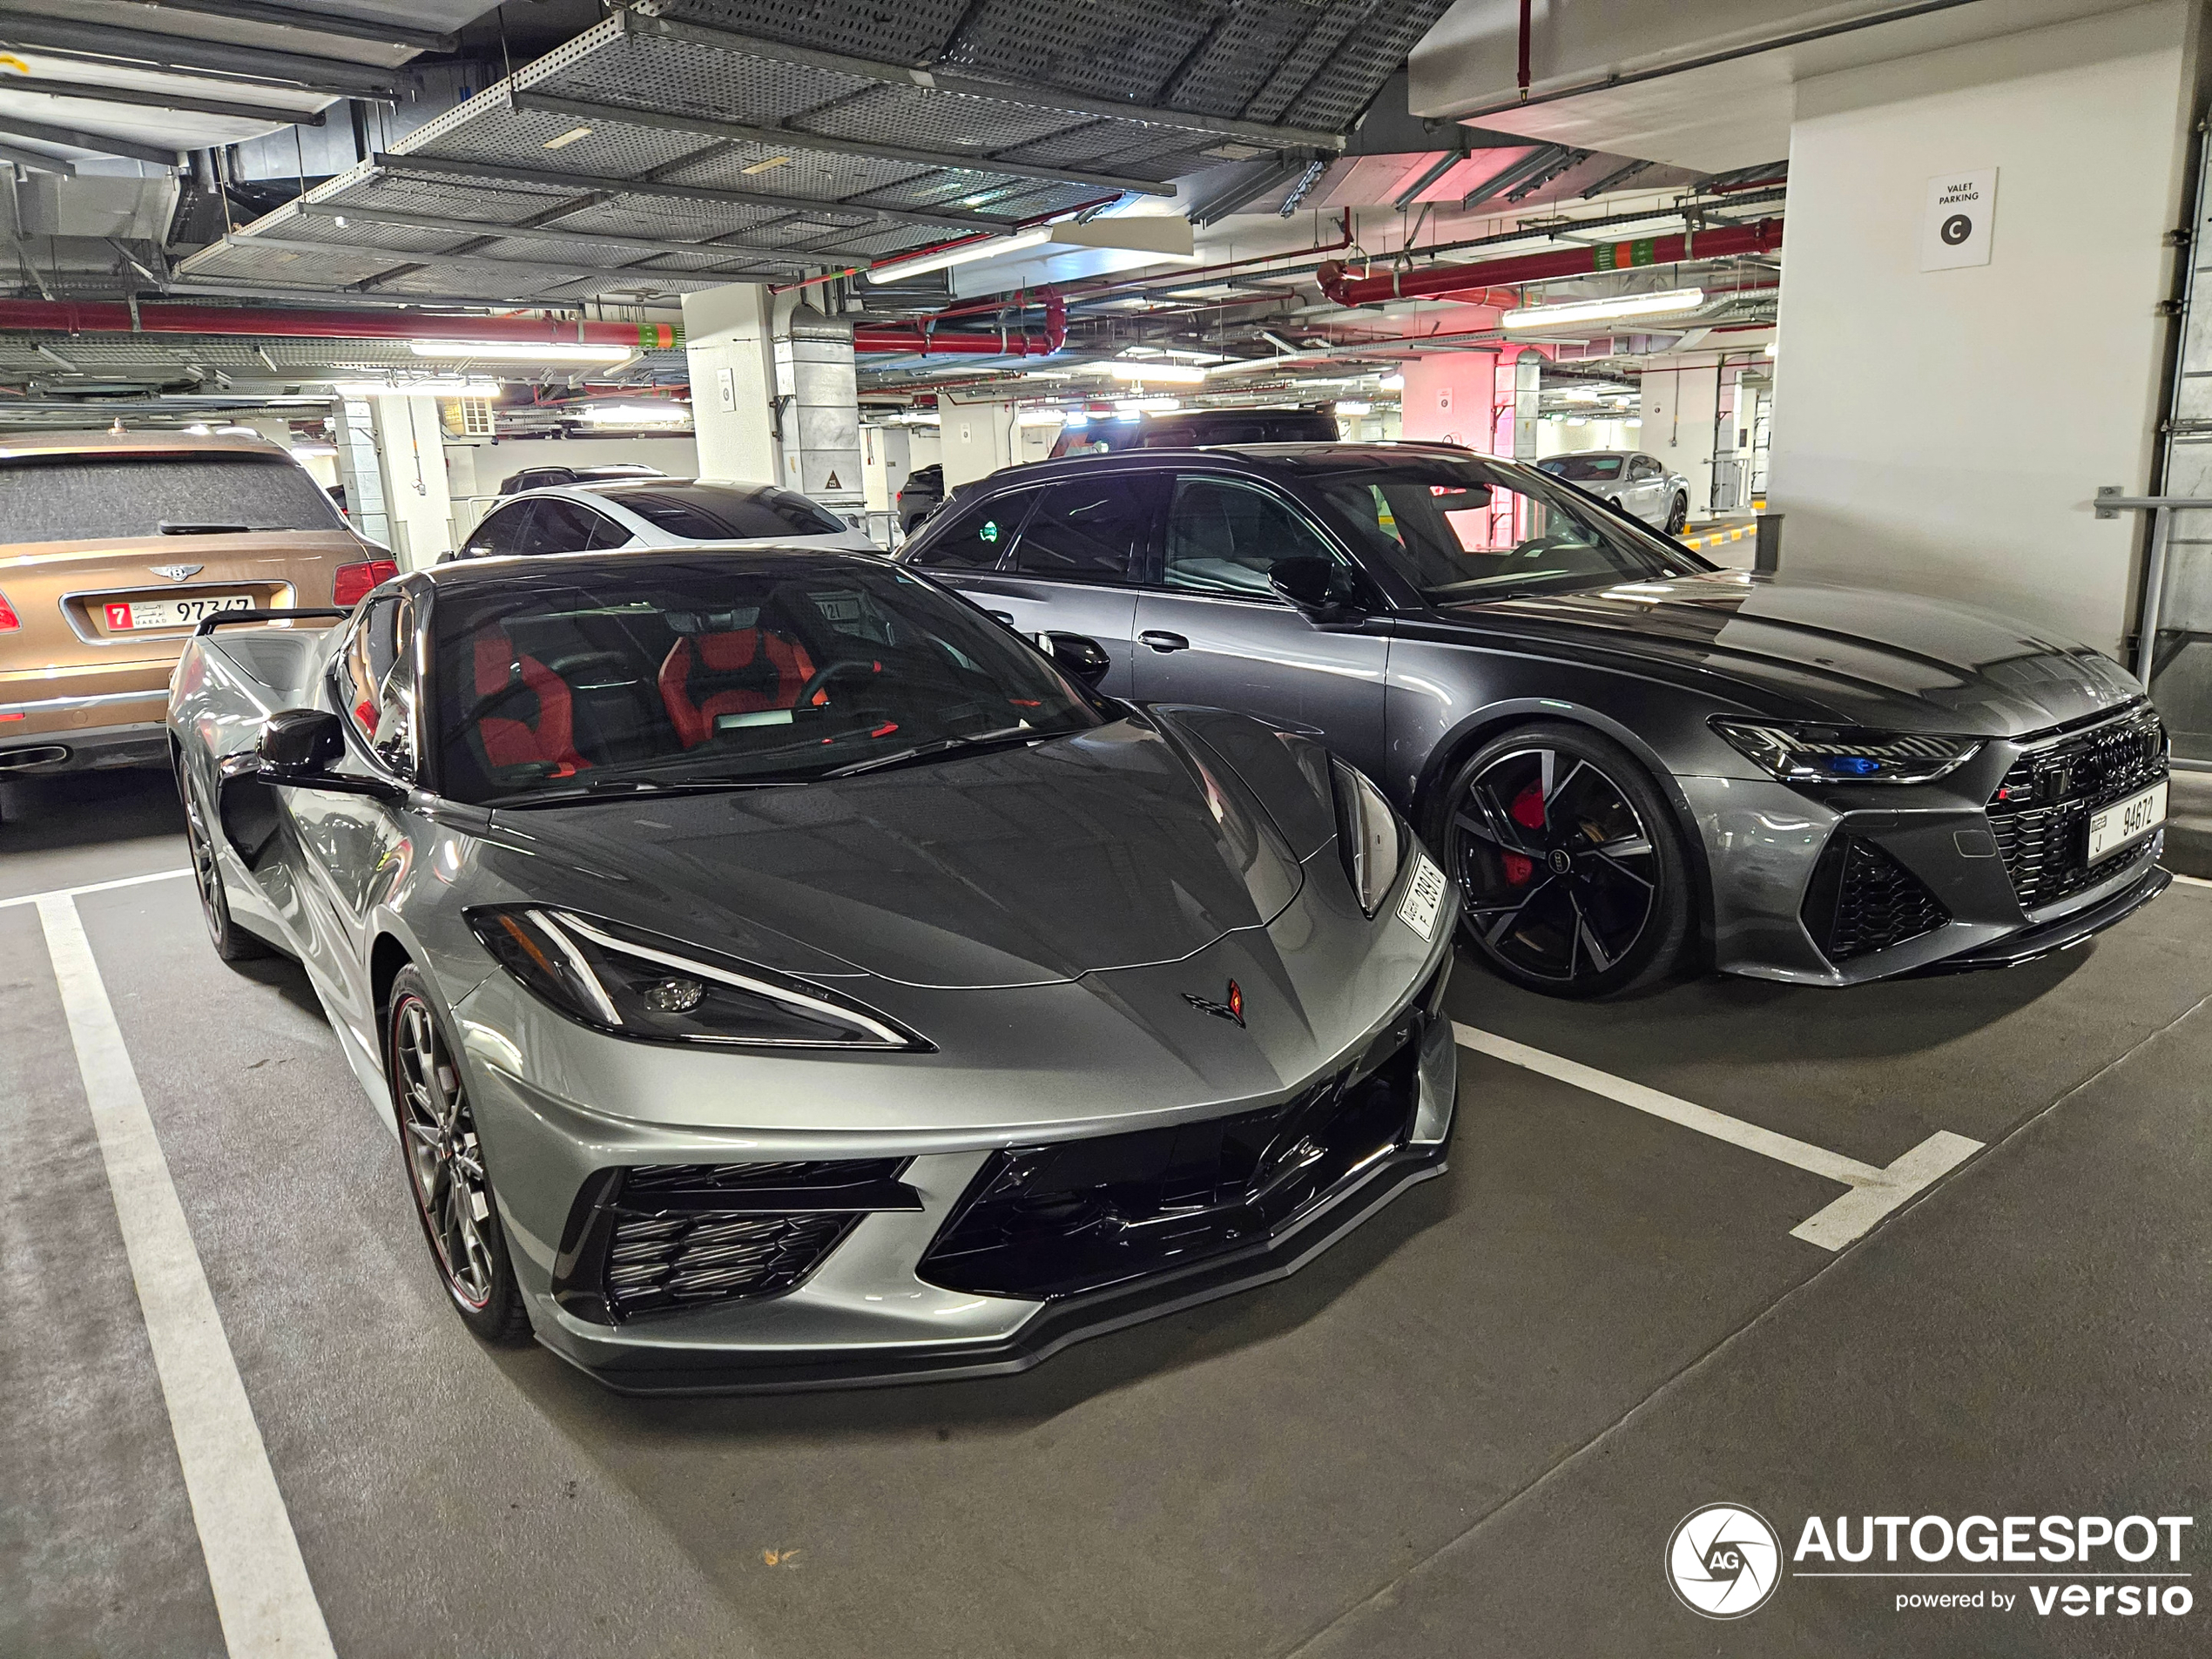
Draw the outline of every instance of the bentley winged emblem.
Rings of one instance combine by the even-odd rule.
[[[173,563],[150,568],[153,573],[166,577],[173,582],[183,583],[206,568],[200,564]]]
[[[1239,985],[1232,979],[1227,983],[1225,1001],[1216,1002],[1190,993],[1184,994],[1185,1001],[1201,1012],[1233,1022],[1241,1028],[1245,1026],[1243,995]]]

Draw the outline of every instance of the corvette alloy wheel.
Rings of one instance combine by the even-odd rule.
[[[199,793],[180,771],[178,780],[185,817],[188,848],[196,889],[210,937],[219,956],[227,961],[246,961],[269,954],[268,948],[233,920],[207,813],[203,812]]]
[[[419,1212],[451,1295],[468,1312],[482,1312],[491,1302],[496,1271],[489,1231],[491,1210],[482,1156],[460,1072],[450,1056],[429,1007],[421,996],[410,994],[397,1000],[392,1015],[393,1055],[405,1156]]]
[[[1463,922],[1476,945],[1515,978],[1575,994],[1612,988],[1658,913],[1662,873],[1651,828],[1626,787],[1595,760],[1556,747],[1530,745],[1494,755],[1465,783],[1447,827],[1450,867],[1463,892]]]

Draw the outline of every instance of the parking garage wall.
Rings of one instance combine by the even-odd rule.
[[[2194,0],[2171,0],[1809,81],[1797,90],[1768,501],[1785,514],[1784,572],[1976,602],[2114,651],[2130,624],[2139,527],[2130,520],[2094,521],[2089,503],[2101,483],[2144,489],[2153,461],[2172,257],[2161,243],[2181,212],[2188,127],[2197,106],[2200,10]],[[1922,241],[1932,177],[1949,171],[1998,169],[1988,264],[1923,270]]]

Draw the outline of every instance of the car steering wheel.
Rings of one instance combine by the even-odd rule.
[[[872,677],[879,671],[873,662],[857,659],[841,659],[818,670],[800,689],[793,706],[803,707],[810,705],[817,693],[837,678],[853,672],[863,673]]]

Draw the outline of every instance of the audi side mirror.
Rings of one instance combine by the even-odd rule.
[[[1051,632],[1042,637],[1057,666],[1086,686],[1095,689],[1110,667],[1110,658],[1100,645],[1091,639],[1075,634]]]
[[[1355,580],[1329,560],[1319,556],[1300,556],[1278,561],[1268,577],[1271,587],[1313,621],[1325,624],[1351,621],[1365,614],[1365,608],[1357,603]]]

